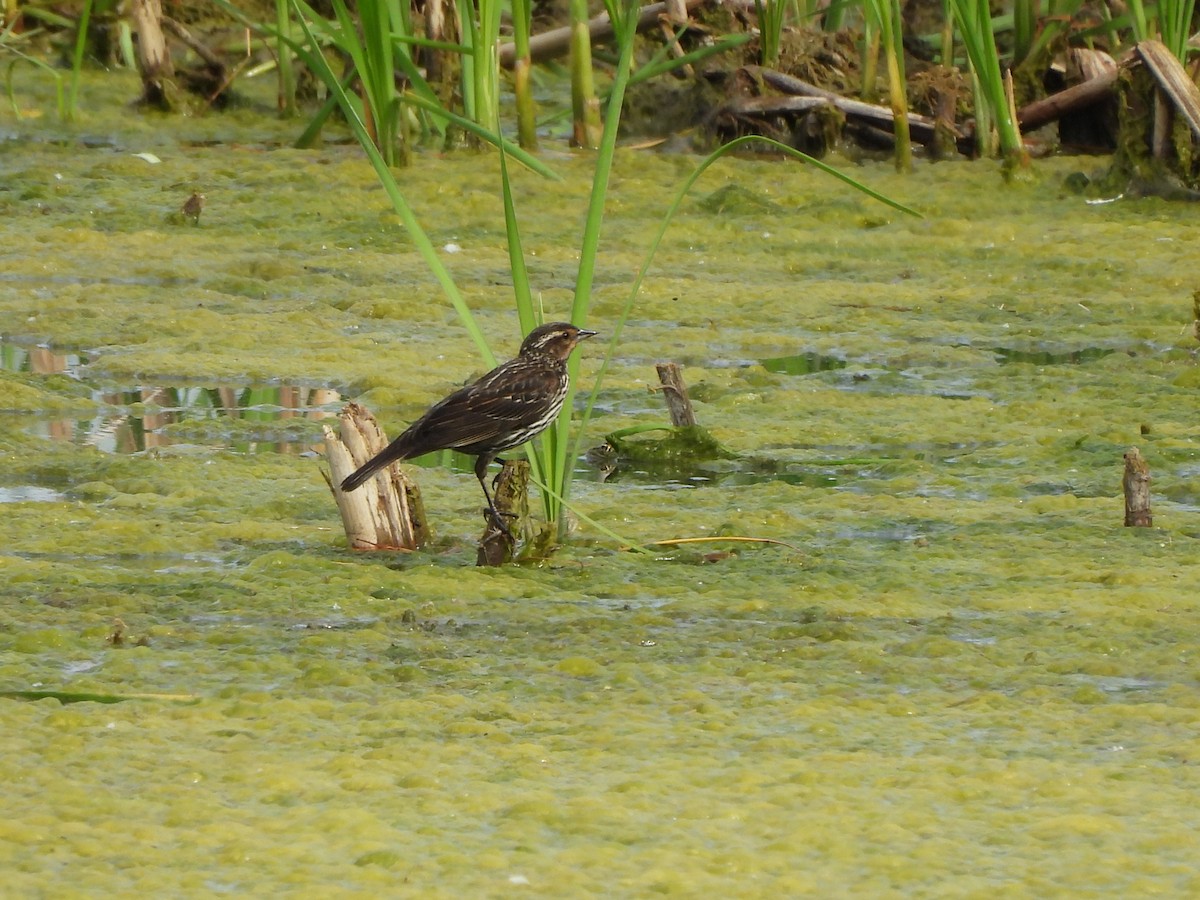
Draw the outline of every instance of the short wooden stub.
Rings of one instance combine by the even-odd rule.
[[[485,510],[486,527],[480,539],[477,555],[477,566],[498,566],[513,561],[518,539],[524,533],[528,522],[528,490],[530,467],[526,460],[514,461],[505,461],[501,471],[495,480],[493,490],[495,506],[501,514],[503,522],[491,522],[489,513]]]
[[[351,547],[357,550],[415,550],[426,543],[430,536],[418,486],[395,464],[385,468],[354,491],[346,493],[339,488],[342,480],[384,448],[388,442],[373,415],[361,405],[350,403],[339,413],[339,430],[336,434],[327,425],[324,430],[327,461],[330,466],[330,486],[336,500]]]
[[[1193,313],[1194,317],[1193,326],[1193,336],[1200,341],[1200,290],[1193,291]]]
[[[1153,523],[1150,504],[1150,484],[1151,478],[1148,467],[1138,448],[1132,447],[1124,455],[1124,468],[1123,485],[1125,504],[1125,514],[1124,525],[1128,527],[1151,527]]]
[[[694,426],[697,422],[678,364],[671,362],[657,364],[656,368],[673,425],[677,427]]]

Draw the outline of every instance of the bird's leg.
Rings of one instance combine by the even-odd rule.
[[[487,507],[491,524],[500,530],[507,530],[507,525],[504,520],[505,515],[516,519],[515,514],[511,513],[504,514],[497,510],[494,504],[493,498],[487,487],[486,482],[487,469],[494,457],[483,454],[478,457],[475,466],[475,473],[487,500]]]

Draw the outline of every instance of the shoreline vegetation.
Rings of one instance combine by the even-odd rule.
[[[17,108],[11,68],[29,65],[58,84],[58,116],[78,116],[78,75],[83,67],[128,68],[141,73],[141,105],[176,112],[219,109],[235,96],[242,78],[276,77],[279,115],[298,118],[297,146],[312,144],[330,115],[338,114],[335,94],[313,67],[326,64],[358,108],[370,135],[389,166],[409,161],[414,148],[494,144],[496,129],[517,130],[520,152],[536,152],[540,140],[565,138],[574,146],[597,147],[618,67],[616,23],[629,14],[638,35],[630,57],[622,130],[628,139],[675,141],[706,150],[745,134],[763,135],[819,158],[837,147],[858,154],[892,155],[903,170],[914,153],[933,159],[1000,155],[1014,171],[1028,165],[1031,157],[1054,152],[1116,155],[1102,189],[1110,194],[1126,189],[1190,198],[1198,186],[1193,148],[1200,134],[1200,96],[1188,67],[1194,2],[1164,2],[1152,7],[1015,0],[996,11],[974,0],[941,4],[880,0],[819,2],[796,0],[672,0],[655,4],[495,3],[490,0],[432,0],[417,7],[383,0],[290,0],[235,4],[222,0],[173,6],[168,16],[157,0],[135,0],[124,14],[110,3],[86,0],[74,12],[12,2],[6,7],[0,50],[10,57],[9,100]]]

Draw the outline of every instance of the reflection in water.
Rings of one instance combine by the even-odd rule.
[[[846,368],[847,364],[846,360],[838,357],[814,352],[809,352],[782,357],[763,359],[759,362],[767,371],[778,374],[797,375],[803,375]]]
[[[32,430],[46,437],[94,446],[109,453],[132,453],[182,442],[221,443],[242,453],[269,451],[294,454],[312,451],[323,452],[323,442],[313,440],[314,427],[309,423],[335,415],[342,398],[337,390],[294,385],[140,387],[127,390],[93,389],[90,399],[104,408],[91,419],[45,418]],[[87,361],[79,354],[58,354],[45,347],[26,347],[0,341],[0,364],[5,370],[46,375],[63,374],[79,380]],[[215,427],[186,429],[188,423]]]
[[[1081,365],[1103,358],[1115,352],[1114,348],[1096,347],[1087,347],[1065,351],[1058,349],[1053,350],[1049,349],[1036,350],[996,347],[993,351],[1001,363],[1010,364],[1024,363],[1040,366],[1048,366],[1072,364]]]

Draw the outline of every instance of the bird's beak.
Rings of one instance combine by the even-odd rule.
[[[578,341],[584,340],[591,337],[596,335],[598,333],[595,331],[580,329],[577,334],[576,339]]]

